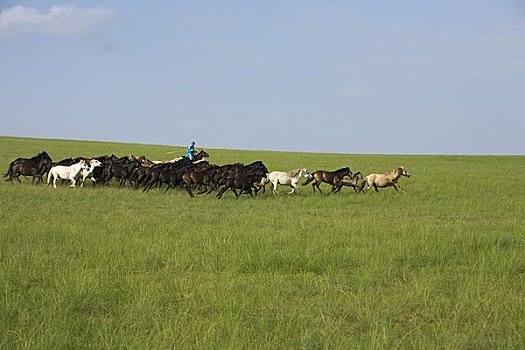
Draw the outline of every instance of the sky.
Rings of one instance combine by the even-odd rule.
[[[360,154],[525,154],[525,2],[516,0],[368,1],[147,1],[137,0],[71,1],[0,1],[0,135],[107,141],[184,146],[195,139],[197,148],[214,148]]]

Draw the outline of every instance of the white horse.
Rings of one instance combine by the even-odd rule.
[[[53,185],[56,189],[56,182],[58,178],[69,180],[71,181],[70,187],[75,187],[77,177],[78,177],[81,170],[86,169],[90,169],[85,161],[86,160],[80,160],[78,163],[68,166],[57,165],[51,168],[49,172],[47,180],[48,186],[53,178]]]
[[[81,180],[81,185],[79,186],[83,187],[85,179],[88,177],[90,177],[93,183],[95,180],[92,175],[93,172],[95,167],[103,166],[102,165],[102,164],[99,160],[95,159],[93,159],[89,161],[90,165],[89,169],[82,169],[81,172],[82,179]]]
[[[294,193],[297,187],[296,186],[299,181],[302,177],[309,178],[310,176],[309,172],[304,168],[300,169],[296,169],[289,172],[285,172],[277,171],[272,172],[267,175],[267,179],[271,182],[273,186],[272,190],[274,194],[278,194],[277,187],[278,184],[284,185],[288,185],[292,187],[292,190],[288,193],[290,194]]]

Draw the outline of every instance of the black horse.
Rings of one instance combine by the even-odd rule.
[[[245,166],[242,164],[234,164],[228,171],[224,173],[217,186],[223,186],[216,195],[219,200],[225,192],[229,189],[234,193],[237,199],[242,194],[248,194],[253,197],[252,189],[257,191],[256,183],[260,183],[261,179],[265,177],[268,172],[267,168],[262,161],[256,161]],[[238,194],[236,190],[241,190]]]
[[[43,180],[43,176],[49,171],[52,165],[52,160],[47,152],[43,151],[36,156],[29,158],[19,158],[11,162],[7,171],[3,176],[8,179],[4,181],[11,181],[15,178],[21,183],[19,176],[33,176],[32,182],[37,184]]]
[[[119,181],[120,186],[125,185],[126,181],[130,179],[135,169],[140,167],[141,165],[140,161],[133,157],[133,158],[126,156],[119,158],[113,155],[112,155],[107,162],[109,166],[103,168],[104,174],[104,178],[103,183],[106,184],[114,177]]]

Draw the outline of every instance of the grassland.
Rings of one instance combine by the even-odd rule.
[[[191,199],[182,191],[137,191],[112,185],[106,188],[57,188],[2,182],[0,186],[0,349],[124,348],[295,349],[525,349],[525,187],[521,181],[525,168],[525,157],[495,156],[429,156],[310,154],[221,150],[209,149],[211,163],[262,160],[272,171],[306,167],[310,170],[339,168],[345,165],[365,173],[386,171],[403,164],[413,177],[400,179],[406,195],[397,194],[393,189],[358,196],[345,187],[339,196],[313,195],[311,187],[304,187],[298,195],[243,197],[237,200],[229,192],[220,202],[210,195]],[[153,159],[168,159],[167,151],[184,149],[163,146],[10,138],[0,139],[0,168],[3,172],[15,157],[30,157],[45,149],[53,159],[106,154],[145,154]]]

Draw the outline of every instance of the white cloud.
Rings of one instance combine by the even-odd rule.
[[[0,37],[16,33],[27,33],[47,35],[62,37],[74,37],[84,35],[94,30],[102,23],[111,20],[114,16],[114,10],[101,7],[96,7],[85,9],[77,7],[73,5],[60,5],[52,6],[48,12],[41,12],[37,9],[19,5],[5,9],[0,12]]]

